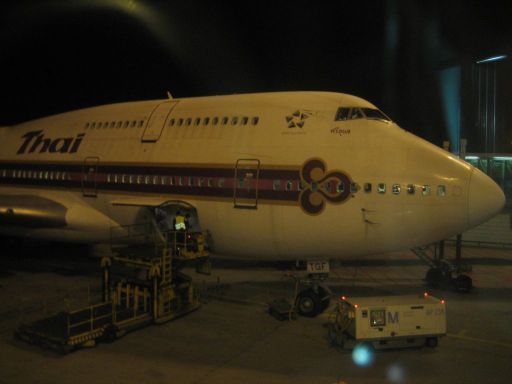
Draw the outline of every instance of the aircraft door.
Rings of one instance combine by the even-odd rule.
[[[98,157],[87,157],[84,161],[82,175],[82,188],[83,196],[93,197],[97,197],[97,174],[99,159]]]
[[[257,159],[238,159],[235,166],[234,185],[234,208],[239,208],[256,209],[258,200],[258,191],[259,175],[260,161]]]
[[[151,115],[144,131],[142,138],[142,142],[156,142],[160,137],[168,117],[172,110],[179,101],[167,101],[156,106]]]

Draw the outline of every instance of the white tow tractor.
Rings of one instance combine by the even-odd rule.
[[[396,348],[419,346],[425,345],[431,347],[436,347],[440,336],[446,335],[446,305],[444,300],[429,295],[425,293],[419,296],[415,295],[387,296],[379,297],[355,297],[349,298],[342,296],[334,311],[330,317],[328,326],[329,332],[329,338],[333,344],[343,348],[352,349],[358,344],[364,342],[371,344],[375,349]]]

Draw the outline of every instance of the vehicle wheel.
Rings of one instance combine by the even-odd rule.
[[[306,317],[314,317],[321,312],[321,306],[320,299],[317,293],[315,293],[312,289],[308,289],[301,292],[300,293],[297,299],[296,306],[299,314]]]
[[[438,338],[436,337],[428,337],[425,343],[428,347],[433,348],[437,347],[438,343]]]
[[[465,293],[469,292],[472,288],[472,280],[469,276],[465,275],[459,275],[455,280],[455,285],[457,292],[464,293]]]
[[[117,338],[117,330],[115,326],[113,325],[109,325],[105,330],[102,337],[102,340],[107,343],[111,343],[115,341]]]
[[[443,274],[441,270],[437,268],[430,268],[427,273],[425,279],[427,283],[430,287],[437,288],[440,286],[443,279]]]

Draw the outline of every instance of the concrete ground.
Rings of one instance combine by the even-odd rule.
[[[267,314],[265,304],[275,298],[292,298],[293,281],[283,275],[292,272],[272,263],[246,263],[218,261],[211,277],[194,275],[199,287],[214,293],[199,310],[172,322],[142,329],[127,335],[111,344],[99,344],[96,348],[79,350],[68,355],[60,355],[24,343],[13,338],[13,331],[20,321],[29,321],[67,307],[73,308],[97,299],[99,291],[98,261],[85,258],[73,250],[42,259],[31,256],[17,257],[14,251],[2,254],[0,276],[0,383],[223,383],[483,383],[509,383],[512,372],[512,250],[466,248],[463,256],[472,261],[475,290],[468,294],[459,294],[446,290],[431,290],[432,295],[445,297],[447,304],[448,334],[435,349],[425,348],[379,351],[375,353],[373,363],[363,368],[355,364],[350,351],[341,351],[329,345],[325,326],[328,312],[314,319],[303,318],[293,321],[278,321]],[[330,280],[334,295],[364,296],[419,293],[425,289],[423,279],[427,269],[410,251],[404,251],[339,262],[332,269]]]

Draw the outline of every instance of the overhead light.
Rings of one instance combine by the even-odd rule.
[[[512,160],[512,157],[508,156],[496,156],[492,158],[495,160],[503,160],[508,161]]]
[[[479,64],[485,63],[494,62],[506,59],[507,57],[507,55],[497,55],[488,58],[477,61],[476,63]]]
[[[464,159],[469,160],[478,160],[479,158],[479,156],[469,155],[464,157],[466,158]]]

